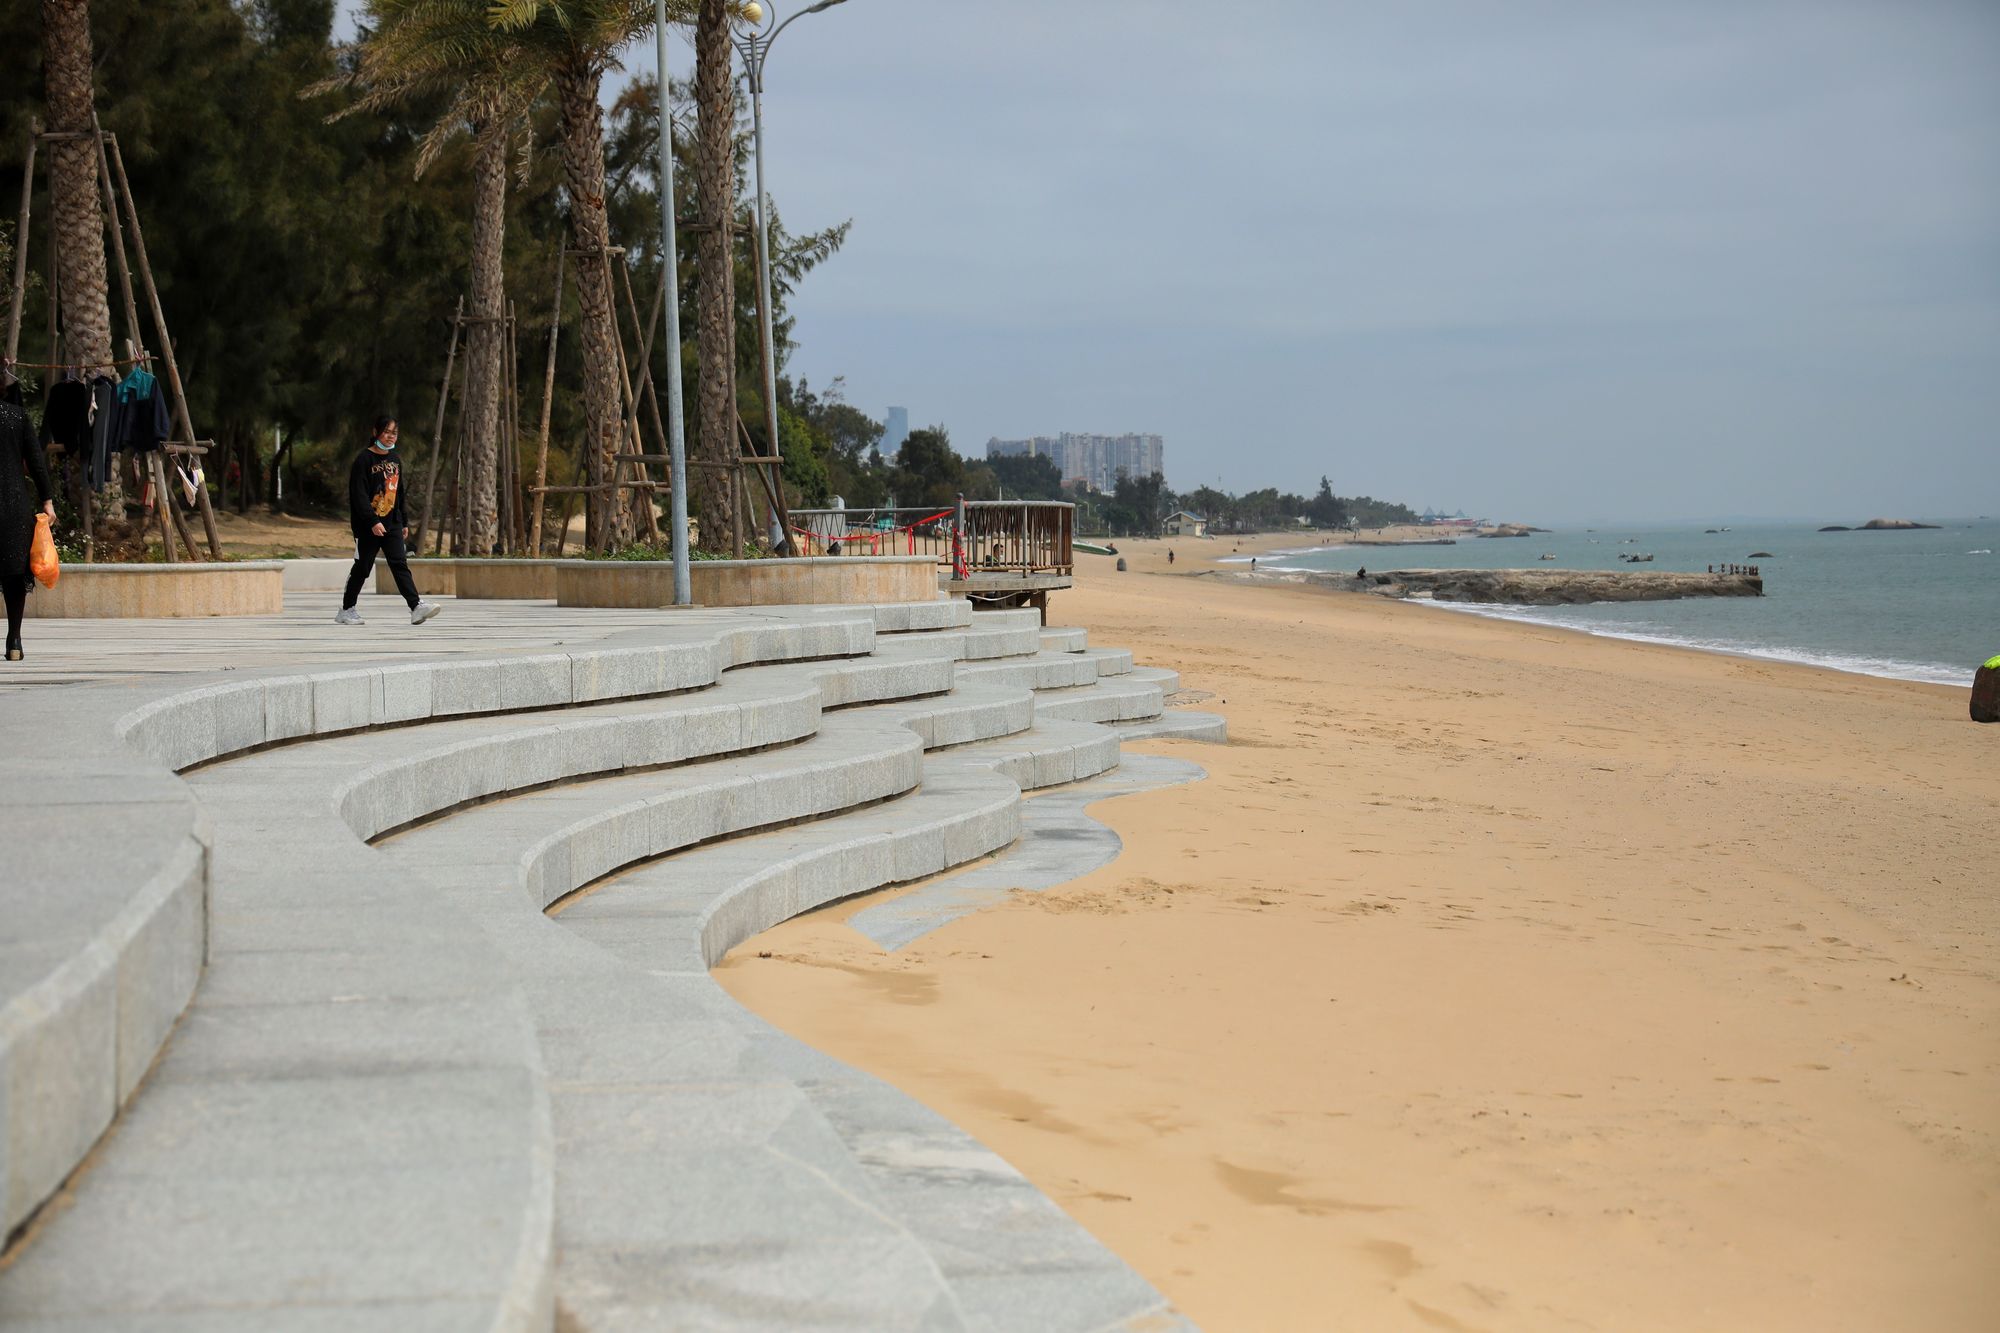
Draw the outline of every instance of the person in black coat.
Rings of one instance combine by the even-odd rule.
[[[345,626],[364,624],[356,609],[359,592],[373,570],[378,554],[386,559],[397,586],[409,606],[411,624],[422,624],[440,611],[435,604],[421,600],[407,563],[406,541],[408,527],[401,481],[401,465],[395,451],[400,430],[393,414],[384,414],[376,419],[373,441],[352,460],[349,479],[350,521],[356,544],[356,556],[346,584],[342,606],[334,621]]]
[[[45,452],[20,406],[0,400],[0,591],[4,596],[7,619],[6,660],[19,662],[24,656],[21,631],[30,579],[29,558],[36,512],[26,485],[30,476],[41,501],[40,509],[54,521],[53,488]]]

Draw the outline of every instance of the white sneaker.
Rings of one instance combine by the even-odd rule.
[[[439,613],[442,608],[437,604],[421,600],[411,611],[410,622],[414,625],[422,624]]]
[[[334,623],[342,625],[361,625],[365,623],[355,608],[344,608],[338,612],[334,618]]]

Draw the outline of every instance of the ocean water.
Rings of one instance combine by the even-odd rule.
[[[1656,571],[1701,571],[1712,563],[1757,564],[1762,569],[1766,596],[1548,607],[1435,604],[1446,609],[1582,630],[1592,633],[1935,683],[1968,685],[1978,665],[2000,649],[2000,520],[1948,520],[1938,530],[1822,533],[1813,525],[1743,526],[1711,534],[1703,526],[1574,528],[1520,538],[1460,539],[1455,546],[1350,547],[1307,549],[1259,557],[1259,569],[1334,570],[1416,568],[1514,568],[1621,569],[1620,553],[1651,552],[1656,560],[1639,568]]]

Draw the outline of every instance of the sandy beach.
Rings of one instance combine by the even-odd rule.
[[[1202,572],[1237,542],[1119,542],[1130,572],[1091,559],[1050,616],[1175,670],[1232,728],[1229,747],[1148,743],[1206,766],[1208,781],[1098,805],[1127,846],[1117,862],[1064,888],[1016,897],[887,955],[841,923],[863,899],[785,924],[737,950],[718,976],[752,1010],[931,1105],[997,1149],[1209,1330],[1987,1330],[2000,1302],[2000,838],[2000,731],[1966,721],[1966,692],[1610,640],[1295,586],[1249,586]],[[1258,549],[1316,545],[1288,534]]]

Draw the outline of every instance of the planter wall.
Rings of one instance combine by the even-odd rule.
[[[40,618],[180,618],[274,615],[283,611],[283,562],[168,564],[65,564],[55,588],[34,587],[27,601],[27,615]]]
[[[933,556],[697,561],[690,568],[693,603],[708,607],[775,605],[860,605],[936,601],[939,595],[938,565]],[[673,570],[668,562],[558,561],[555,593],[558,605],[574,607],[664,607],[673,605]]]

